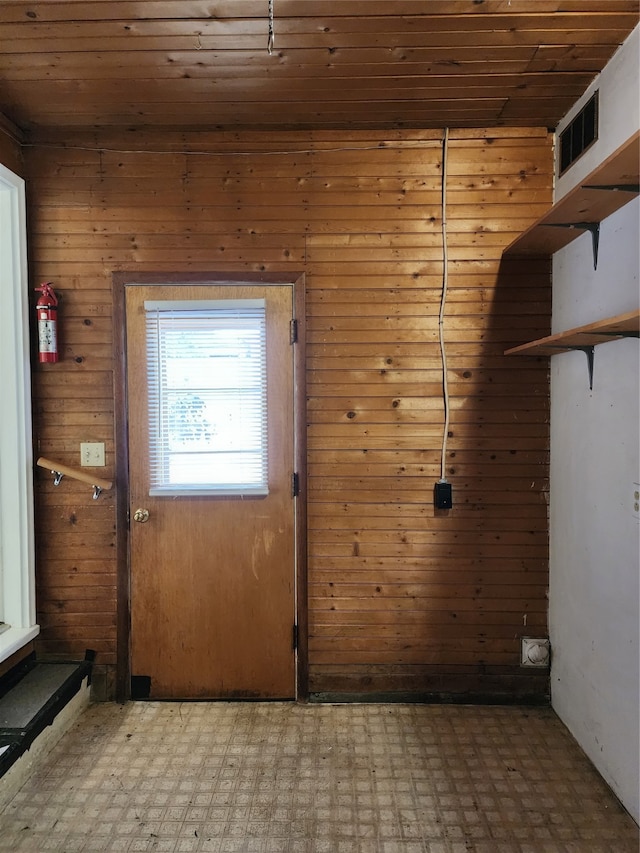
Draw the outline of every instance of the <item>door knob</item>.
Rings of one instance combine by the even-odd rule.
[[[149,518],[150,514],[148,509],[140,508],[135,510],[133,517],[135,522],[143,523],[147,522]]]

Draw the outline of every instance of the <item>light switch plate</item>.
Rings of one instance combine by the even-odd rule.
[[[81,443],[80,447],[81,459],[80,463],[82,467],[103,467],[105,464],[105,446],[103,442],[95,442],[91,443]]]

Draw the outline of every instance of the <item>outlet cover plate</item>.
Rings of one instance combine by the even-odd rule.
[[[521,637],[521,666],[543,668],[548,667],[550,662],[550,642],[548,638],[537,638]]]

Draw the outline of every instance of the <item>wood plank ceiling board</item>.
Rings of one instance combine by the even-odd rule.
[[[489,0],[315,0],[274,0],[273,51],[268,51],[268,0],[148,0],[142,2],[55,0],[4,0],[0,6],[0,111],[21,130],[44,133],[51,128],[152,127],[239,129],[365,129],[512,126],[554,127],[637,24],[640,17],[637,0]]]

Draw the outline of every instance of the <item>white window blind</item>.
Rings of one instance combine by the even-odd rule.
[[[150,495],[267,495],[268,489],[265,300],[176,301],[145,301],[149,412]]]

